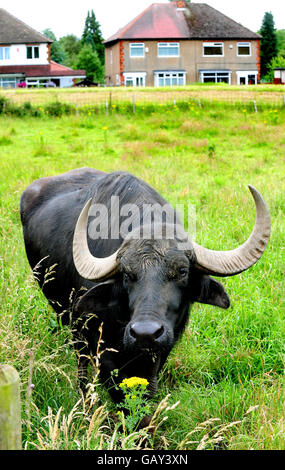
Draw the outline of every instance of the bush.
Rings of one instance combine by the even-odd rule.
[[[49,103],[45,106],[45,110],[48,114],[52,116],[59,117],[65,114],[72,114],[74,111],[74,106],[71,105],[67,103],[62,103],[58,101],[54,101],[54,102]]]
[[[0,96],[0,114],[4,114],[6,109],[7,103],[8,105],[8,100],[4,96]]]

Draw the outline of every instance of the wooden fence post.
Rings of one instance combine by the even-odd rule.
[[[0,364],[0,450],[21,450],[21,422],[20,399],[20,381],[18,373],[12,366]]]

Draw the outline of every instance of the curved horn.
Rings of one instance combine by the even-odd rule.
[[[87,240],[87,231],[88,213],[92,202],[91,198],[84,207],[77,221],[74,234],[73,243],[73,258],[76,269],[81,276],[86,279],[95,281],[111,275],[116,271],[118,264],[116,258],[118,253],[118,249],[115,253],[108,257],[102,258],[95,258],[90,252]]]
[[[249,188],[254,199],[256,210],[256,220],[254,228],[249,238],[244,244],[233,250],[229,251],[215,251],[204,248],[193,242],[193,246],[197,259],[197,268],[209,274],[223,277],[236,275],[246,270],[256,263],[265,250],[268,241],[270,236],[271,224],[269,211],[263,198],[259,192],[253,187],[249,185]]]

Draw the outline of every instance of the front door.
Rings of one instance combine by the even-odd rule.
[[[257,73],[247,72],[237,72],[237,81],[238,85],[253,85],[257,84]]]
[[[131,72],[129,73],[124,73],[124,82],[125,86],[138,87],[145,87],[146,77],[146,73],[135,73]]]

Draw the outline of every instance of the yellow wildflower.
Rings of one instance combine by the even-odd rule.
[[[147,380],[147,379],[136,377],[130,377],[132,378],[127,378],[122,381],[119,386],[121,387],[119,388],[123,388],[125,387],[130,388],[134,387],[138,385],[146,386],[150,383]]]

